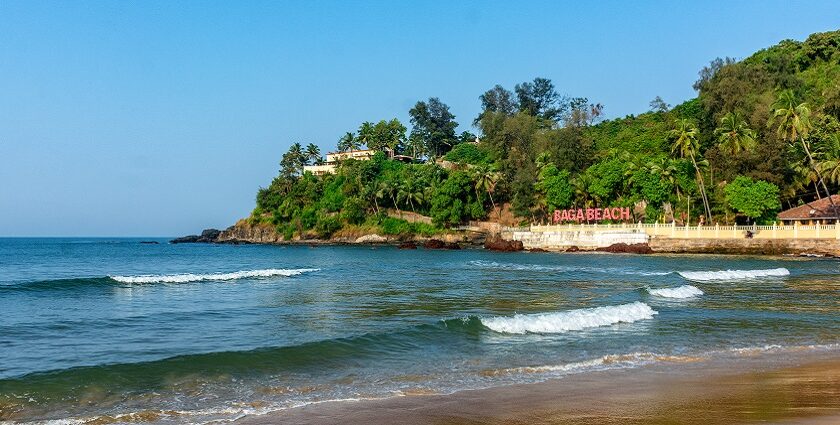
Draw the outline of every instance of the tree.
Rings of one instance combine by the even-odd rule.
[[[308,162],[314,164],[319,165],[323,164],[323,160],[321,156],[320,148],[316,145],[312,143],[309,143],[306,148],[305,152],[305,156]]]
[[[359,141],[352,132],[347,132],[340,138],[337,147],[339,152],[344,152],[356,150],[360,149]]]
[[[575,191],[571,182],[570,173],[566,170],[560,170],[553,164],[548,163],[542,169],[539,175],[538,188],[545,197],[545,204],[549,211],[559,209],[570,208],[574,199]]]
[[[533,116],[541,118],[545,120],[555,122],[561,118],[568,109],[557,92],[551,80],[537,77],[531,82],[524,82],[515,86],[515,90],[518,100],[519,110]]]
[[[587,98],[583,97],[570,99],[569,106],[569,113],[564,118],[564,124],[568,127],[574,127],[578,128],[591,125],[597,121],[603,113],[603,105],[599,103],[597,104],[590,104]]]
[[[750,129],[746,121],[735,112],[728,112],[721,120],[720,125],[715,131],[718,143],[722,151],[735,155],[739,154],[743,151],[750,151],[755,147],[757,135],[756,132]]]
[[[476,125],[487,112],[495,112],[510,116],[516,113],[519,107],[513,93],[499,85],[495,85],[492,89],[488,90],[479,97],[482,105],[482,111],[474,121]]]
[[[307,160],[300,143],[294,143],[282,157],[280,164],[281,165],[281,169],[280,173],[285,177],[290,178],[302,174],[304,165],[306,165]]]
[[[664,113],[668,111],[672,107],[664,101],[660,96],[656,96],[649,104],[651,112]]]
[[[828,197],[832,210],[836,211],[836,207],[819,169],[816,166],[807,138],[812,128],[810,117],[811,111],[807,103],[798,103],[792,90],[782,90],[773,106],[773,115],[770,122],[778,122],[777,133],[781,138],[791,144],[800,142],[806,154],[809,165],[816,174],[823,189]]]
[[[738,176],[734,181],[726,185],[724,189],[726,199],[731,208],[735,209],[753,220],[761,219],[765,221],[772,219],[773,215],[781,209],[781,205],[779,199],[779,189],[775,184],[760,180],[754,180],[748,177],[742,176]]]
[[[455,116],[449,111],[449,107],[433,96],[427,102],[419,101],[409,112],[412,126],[411,135],[422,140],[427,154],[437,157],[447,153],[457,142],[457,137],[455,131],[458,125],[454,120]]]
[[[480,199],[479,191],[487,193],[491,202],[493,209],[496,207],[492,194],[500,177],[499,173],[496,172],[494,168],[486,164],[480,164],[472,168],[473,173],[473,177],[475,181],[476,199]]]
[[[681,119],[676,122],[676,127],[669,132],[669,135],[673,141],[671,151],[672,153],[678,153],[681,158],[690,158],[696,172],[697,181],[707,218],[711,223],[711,211],[706,193],[702,175],[696,159],[699,149],[697,137],[698,130],[695,125],[686,119]]]
[[[826,179],[835,184],[840,185],[840,133],[835,133],[828,138],[828,143],[824,144],[819,153],[820,158],[817,164],[817,168],[826,176]]]

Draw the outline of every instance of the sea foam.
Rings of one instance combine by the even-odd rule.
[[[704,294],[703,291],[696,287],[689,285],[684,285],[676,288],[663,288],[655,289],[647,288],[648,293],[658,297],[680,299],[684,299],[699,296]]]
[[[694,281],[734,280],[753,279],[763,277],[777,277],[790,275],[789,269],[784,268],[778,268],[774,269],[746,270],[699,271],[683,271],[677,273],[686,279]]]
[[[251,270],[226,273],[196,274],[147,275],[133,276],[108,276],[113,280],[124,283],[182,283],[202,281],[229,280],[248,278],[260,278],[276,276],[293,276],[308,272],[318,271],[320,269],[262,269],[260,270]]]
[[[561,312],[534,314],[517,314],[511,317],[494,317],[481,319],[482,324],[495,332],[515,334],[534,333],[559,333],[622,323],[631,323],[641,320],[650,319],[658,313],[645,303],[638,302],[628,304],[571,310]]]

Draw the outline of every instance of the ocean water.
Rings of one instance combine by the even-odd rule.
[[[608,368],[631,368],[659,362],[677,368],[685,361],[756,356],[765,353],[794,356],[805,351],[840,350],[840,263],[834,260],[708,256],[637,256],[596,254],[494,253],[481,250],[442,251],[397,249],[393,247],[331,247],[181,244],[142,244],[140,239],[0,239],[0,421],[81,423],[90,420],[112,422],[207,423],[331,400],[362,399],[437,393],[537,381]]]

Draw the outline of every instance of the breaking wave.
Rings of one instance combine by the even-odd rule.
[[[616,274],[632,275],[651,276],[662,276],[671,274],[671,272],[655,271],[647,271],[607,267],[570,266],[556,265],[523,264],[515,263],[501,263],[493,261],[476,260],[468,262],[468,265],[479,268],[520,271],[551,272],[578,272],[593,273]]]
[[[320,269],[263,269],[259,270],[240,271],[228,273],[194,274],[149,275],[131,276],[109,276],[109,278],[122,283],[181,283],[203,281],[232,280],[247,278],[261,278],[277,276],[283,276],[288,277],[310,272],[318,271]]]
[[[732,270],[710,271],[684,271],[678,272],[683,278],[694,281],[737,280],[752,279],[764,277],[778,277],[790,275],[790,271],[785,268],[777,268],[775,269],[747,270]]]
[[[641,320],[650,319],[658,313],[645,303],[638,302],[621,305],[579,309],[560,312],[535,314],[517,314],[512,317],[501,317],[481,318],[482,325],[496,332],[513,334],[536,333],[559,333],[622,323],[631,323]]]
[[[676,288],[662,288],[656,289],[646,288],[648,293],[658,297],[680,299],[684,299],[699,296],[704,294],[702,290],[694,286],[688,285],[684,285]]]

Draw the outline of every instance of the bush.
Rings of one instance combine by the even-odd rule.
[[[342,210],[341,217],[350,224],[362,224],[365,220],[365,205],[364,200],[354,197],[346,199]]]
[[[391,217],[385,217],[380,220],[379,224],[382,234],[393,236],[404,236],[413,235],[432,236],[439,233],[440,229],[430,224],[419,222],[411,223],[405,220]]]
[[[321,238],[329,238],[334,233],[342,228],[342,224],[338,218],[334,216],[320,216],[315,227],[316,231]]]
[[[476,145],[469,143],[463,143],[457,145],[449,152],[443,158],[452,162],[472,164],[474,165],[486,162],[487,158],[486,153],[479,149]]]
[[[772,220],[776,212],[782,208],[779,199],[779,189],[775,184],[760,180],[754,180],[748,177],[738,176],[735,180],[727,185],[724,189],[726,199],[731,207],[748,217],[760,222],[768,222]]]

